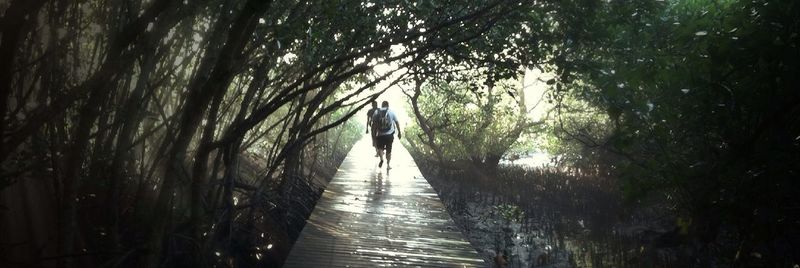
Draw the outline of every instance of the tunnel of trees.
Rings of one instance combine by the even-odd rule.
[[[800,168],[800,3],[793,0],[651,0],[646,1],[554,0],[486,0],[364,1],[224,0],[13,0],[0,3],[0,267],[93,267],[280,267],[325,185],[351,147],[363,134],[362,109],[392,87],[401,88],[410,117],[405,142],[416,159],[430,160],[421,166],[427,175],[443,178],[468,173],[470,185],[486,185],[520,198],[533,177],[580,180],[585,184],[602,186],[622,212],[609,216],[622,219],[644,209],[654,209],[676,228],[658,241],[683,250],[681,264],[700,267],[732,266],[789,267],[800,265]],[[503,167],[501,160],[534,148],[558,155],[558,168],[521,172]],[[539,80],[543,97],[533,104],[523,80]],[[651,258],[643,246],[624,258]],[[618,265],[655,266],[659,263],[618,261]],[[541,105],[548,109],[535,120],[528,114]],[[559,197],[570,202],[584,198],[577,192]],[[611,233],[605,224],[591,232]]]

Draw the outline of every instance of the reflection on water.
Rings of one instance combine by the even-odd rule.
[[[500,161],[501,164],[511,164],[518,165],[526,167],[545,167],[553,165],[554,156],[546,153],[540,152],[537,152],[526,155],[509,157]]]

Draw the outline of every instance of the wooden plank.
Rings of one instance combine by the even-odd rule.
[[[391,170],[377,167],[378,161],[374,154],[369,137],[365,136],[352,149],[321,197],[289,255],[283,267],[383,267],[387,266],[416,267],[485,267],[485,263],[456,227],[435,192],[422,175],[410,155],[399,141],[395,141]]]

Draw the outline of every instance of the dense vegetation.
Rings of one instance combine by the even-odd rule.
[[[305,220],[319,190],[360,130],[344,123],[385,89],[375,85],[390,85],[402,77],[394,71],[413,66],[433,53],[456,48],[465,55],[491,53],[497,48],[458,46],[472,40],[489,40],[483,34],[532,7],[517,1],[430,1],[417,3],[337,1],[199,0],[83,1],[14,0],[0,3],[2,15],[0,53],[0,106],[2,214],[2,266],[58,265],[67,267],[106,266],[153,267],[157,266],[280,265]],[[372,72],[376,66],[395,66],[385,73]]]
[[[796,177],[800,157],[800,121],[800,94],[796,75],[800,69],[800,52],[798,48],[798,4],[792,1],[686,1],[663,6],[627,8],[611,6],[592,15],[603,27],[592,32],[597,36],[576,37],[573,55],[567,55],[559,83],[575,89],[569,92],[606,111],[611,121],[611,133],[598,140],[579,131],[563,132],[584,144],[613,154],[620,159],[614,162],[627,196],[635,200],[657,193],[670,196],[676,206],[676,213],[691,222],[685,243],[697,245],[699,265],[705,266],[717,263],[742,265],[789,266],[796,262],[800,222],[796,209],[799,201],[794,194],[798,188]],[[607,49],[597,49],[597,44],[606,44]]]
[[[557,13],[564,34],[547,63],[537,66],[555,77],[547,80],[551,115],[538,130],[538,144],[559,157],[561,164],[579,176],[610,178],[630,209],[658,208],[655,214],[669,229],[658,238],[660,244],[678,249],[679,264],[703,267],[732,266],[788,267],[799,263],[800,222],[797,173],[800,166],[800,94],[797,76],[800,70],[800,52],[798,40],[800,6],[794,1],[658,1],[622,2],[580,1],[560,7],[572,12]],[[510,134],[506,131],[471,131],[483,121],[478,116],[464,123],[451,125],[444,118],[432,123],[421,120],[417,131],[436,135],[436,140],[421,135],[411,143],[418,155],[447,162],[472,159],[473,155],[458,148],[485,148]],[[420,87],[438,92],[427,100],[440,100],[443,95],[458,101],[465,90],[452,90],[453,84],[442,85],[432,82]],[[511,192],[522,186],[518,178],[495,176],[499,185],[515,180],[517,185],[504,188]],[[500,125],[510,127],[519,114],[509,114],[497,119]],[[498,109],[485,108],[496,116],[506,108],[498,102]],[[618,210],[621,219],[631,218],[631,210]],[[469,116],[473,109],[465,108],[456,116]],[[452,139],[451,135],[470,137],[469,142]],[[430,125],[442,126],[445,130],[427,131]],[[436,148],[445,148],[445,153],[436,152]],[[493,94],[482,98],[491,102]],[[468,135],[483,135],[483,140]]]
[[[674,246],[685,250],[685,264],[699,266],[789,266],[799,263],[800,226],[797,175],[800,162],[800,50],[798,46],[800,4],[792,0],[695,0],[609,1],[577,0],[396,1],[178,0],[98,1],[17,0],[0,2],[0,233],[0,264],[15,266],[56,265],[63,266],[244,266],[280,265],[325,181],[362,130],[349,119],[393,84],[403,86],[417,125],[405,135],[417,156],[432,159],[438,169],[478,174],[480,184],[518,174],[497,169],[500,159],[511,150],[526,151],[535,143],[555,154],[574,175],[601,178],[633,207],[655,205],[675,221]],[[532,121],[520,77],[526,68],[544,72],[551,112],[543,121]],[[562,185],[548,174],[547,185]],[[538,142],[519,142],[532,137]]]

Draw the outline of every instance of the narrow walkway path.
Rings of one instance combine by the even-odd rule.
[[[284,267],[371,267],[388,266],[407,267],[411,266],[426,267],[481,267],[486,266],[475,250],[465,239],[453,222],[436,193],[422,175],[408,152],[397,139],[394,143],[392,169],[387,171],[385,166],[377,168],[378,159],[374,155],[369,137],[365,136],[353,148],[326,189],[289,255]]]

